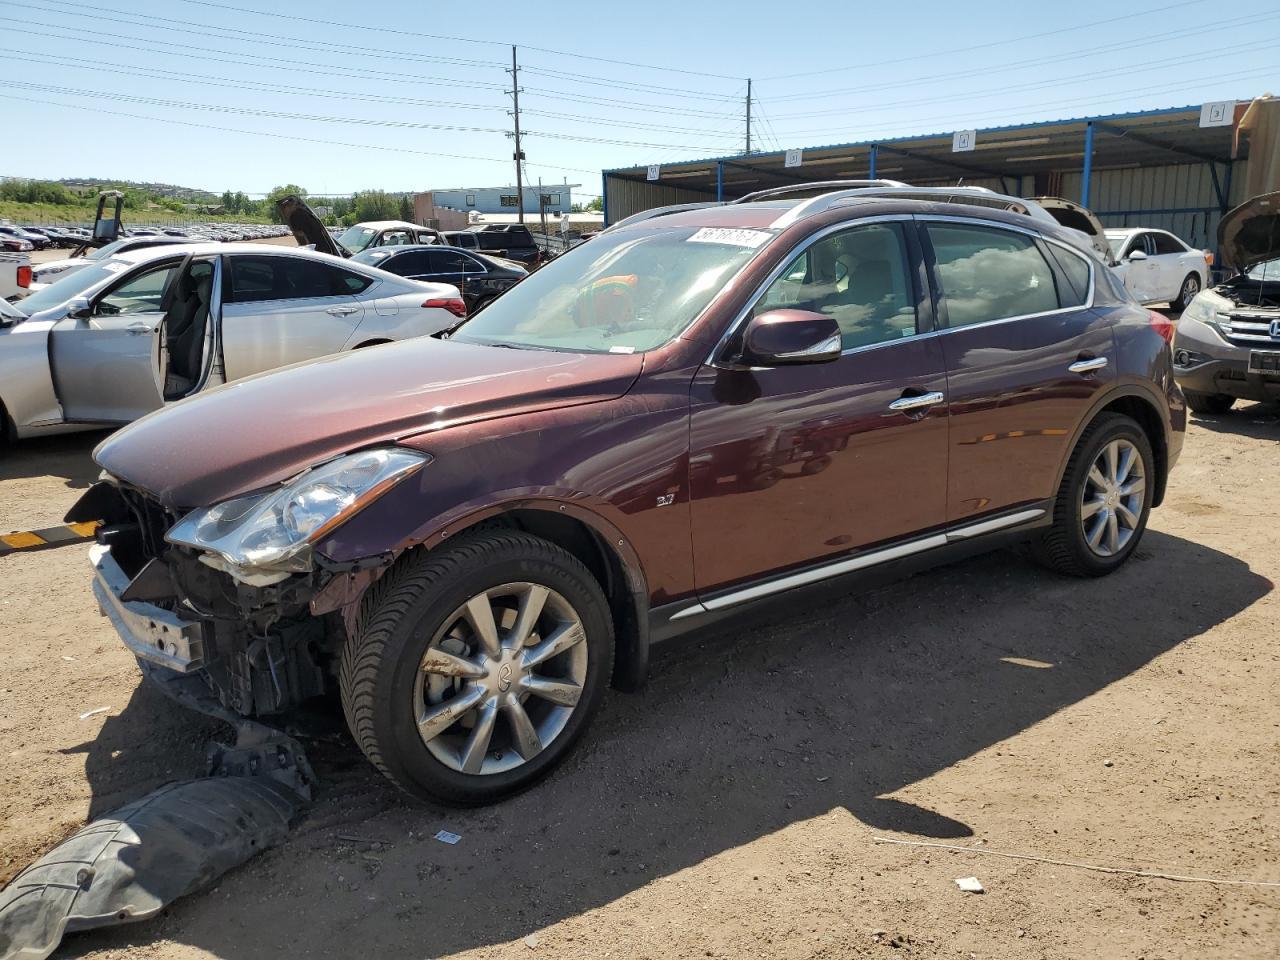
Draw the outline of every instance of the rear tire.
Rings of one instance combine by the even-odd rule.
[[[1080,439],[1070,459],[1055,502],[1052,526],[1032,543],[1034,556],[1040,563],[1066,576],[1099,577],[1117,570],[1135,550],[1146,528],[1155,481],[1155,461],[1149,440],[1137,422],[1122,414],[1106,413],[1094,419]]]
[[[1235,398],[1225,394],[1208,394],[1189,391],[1184,391],[1184,395],[1188,405],[1193,412],[1212,414],[1225,414],[1231,410],[1235,402]]]
[[[559,546],[521,532],[492,530],[463,535],[453,545],[423,554],[371,590],[364,602],[360,628],[344,647],[340,671],[341,697],[349,728],[365,756],[402,790],[419,799],[463,806],[493,803],[533,786],[567,757],[599,706],[612,673],[614,650],[611,613],[600,585],[582,563]],[[557,637],[565,644],[538,661]]]

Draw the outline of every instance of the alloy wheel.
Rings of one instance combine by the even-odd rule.
[[[509,583],[480,592],[454,611],[434,635],[419,664],[413,691],[413,711],[420,739],[436,759],[454,771],[485,776],[512,770],[535,758],[563,731],[583,694],[587,671],[588,645],[580,616],[570,603],[554,590],[534,583]]]
[[[1181,292],[1180,303],[1181,307],[1185,309],[1198,294],[1200,291],[1200,284],[1198,278],[1193,275],[1186,278]]]
[[[1146,492],[1143,459],[1137,447],[1127,439],[1119,438],[1110,441],[1100,450],[1087,475],[1081,491],[1080,516],[1085,541],[1094,553],[1102,557],[1111,557],[1122,551],[1136,532],[1141,522]]]

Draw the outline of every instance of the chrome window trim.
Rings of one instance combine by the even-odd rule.
[[[1092,309],[1095,303],[1096,287],[1096,277],[1093,261],[1072,245],[1024,227],[1000,222],[972,218],[941,215],[930,215],[917,218],[920,223],[927,225],[931,222],[956,223],[1023,234],[1056,246],[1084,260],[1089,267],[1089,288],[1087,300],[1081,305],[1002,318],[959,326],[944,325],[935,331],[943,335],[957,331],[975,329],[1023,320],[1057,315],[1075,311]],[[947,298],[945,290],[940,290],[941,299],[945,302]],[[1051,272],[1054,267],[1046,262]],[[936,276],[936,259],[934,266]]]
[[[1047,510],[1041,508],[1031,508],[979,521],[954,525],[939,533],[865,553],[846,557],[812,568],[736,590],[704,601],[700,600],[670,616],[672,621],[733,606],[871,567],[1026,523],[1044,516]]]
[[[812,234],[791,250],[757,287],[750,296],[747,303],[728,326],[711,350],[704,364],[719,369],[729,369],[727,365],[716,362],[717,356],[740,327],[772,284],[778,279],[797,257],[815,243],[834,233],[878,223],[893,222],[910,223],[914,218],[909,214],[890,214],[864,218],[832,224]],[[852,348],[842,352],[841,356],[871,348],[911,341],[930,335],[935,331],[923,334],[918,332],[912,336]]]

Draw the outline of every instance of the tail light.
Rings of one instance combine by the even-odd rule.
[[[458,318],[465,318],[467,312],[465,302],[460,298],[432,298],[423,302],[421,306],[424,308],[438,308],[446,310]]]
[[[1166,343],[1172,345],[1176,328],[1175,323],[1169,318],[1155,311],[1149,311],[1149,321],[1152,328]]]
[[[32,281],[32,268],[28,265],[18,266],[16,279],[18,287],[23,288],[29,288]]]

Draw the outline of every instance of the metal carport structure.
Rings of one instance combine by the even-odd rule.
[[[1213,247],[1220,215],[1259,189],[1246,190],[1246,173],[1250,148],[1273,153],[1277,148],[1273,108],[1280,108],[1280,100],[1237,101],[1229,125],[1201,126],[1201,105],[977,129],[971,150],[954,152],[952,132],[803,148],[801,166],[787,168],[785,150],[661,164],[653,181],[648,166],[609,169],[602,174],[606,223],[661,204],[731,200],[756,190],[788,184],[847,178],[889,178],[927,187],[962,183],[1020,196],[1062,196],[1092,208],[1106,226],[1158,226],[1172,230],[1197,247]],[[1251,116],[1266,112],[1272,122],[1248,124],[1256,136],[1238,136],[1252,102]]]

